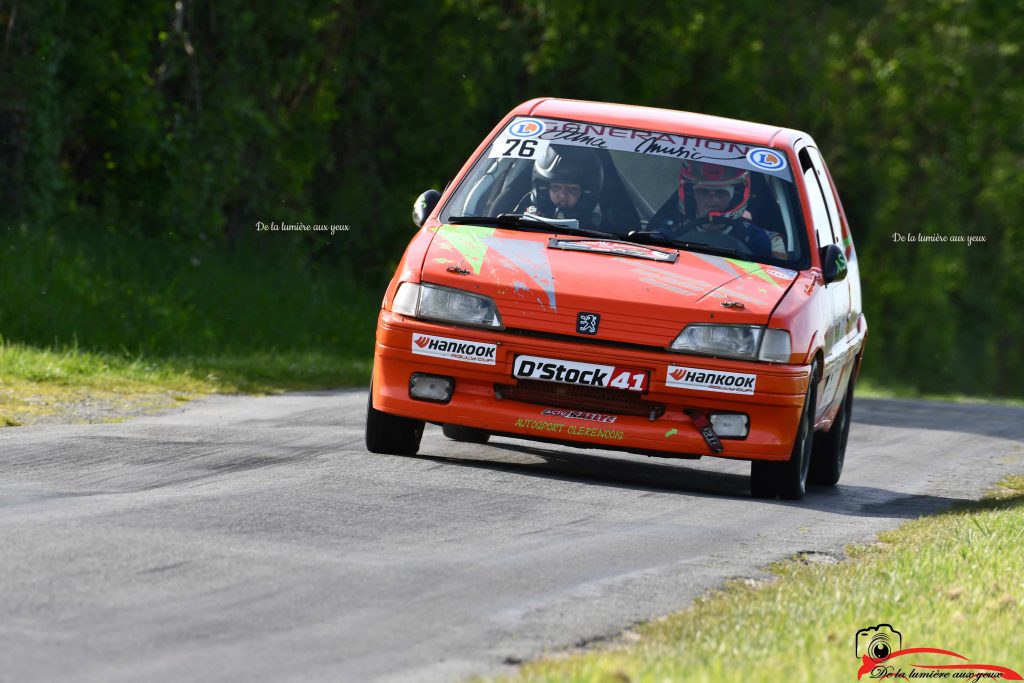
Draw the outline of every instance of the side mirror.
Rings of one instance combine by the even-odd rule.
[[[825,285],[835,282],[839,282],[846,278],[848,271],[848,265],[847,260],[843,251],[838,245],[830,244],[820,250]]]
[[[415,201],[412,213],[413,222],[418,227],[422,227],[422,225],[432,212],[442,194],[433,188],[422,193]]]

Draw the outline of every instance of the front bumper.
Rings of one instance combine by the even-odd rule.
[[[668,457],[712,455],[736,459],[785,461],[790,457],[807,386],[810,367],[728,360],[605,346],[599,343],[539,338],[431,323],[381,311],[378,323],[374,358],[373,407],[388,413],[435,423],[448,423],[532,439],[567,442],[583,446],[651,452]],[[614,417],[613,422],[543,414],[550,406],[498,397],[496,387],[518,384],[512,373],[514,359],[522,355],[650,370],[649,386],[642,400],[665,405],[663,413],[652,420],[650,416],[604,414]],[[680,388],[666,385],[669,364],[710,371],[757,374],[755,393],[747,395]],[[413,333],[426,334],[497,346],[493,365],[413,354]],[[723,451],[715,455],[684,411],[690,409],[708,412],[740,412],[749,415],[749,433],[745,439],[722,439]],[[409,379],[414,372],[453,376],[456,388],[449,404],[437,404],[410,398]],[[586,405],[576,410],[590,411]]]

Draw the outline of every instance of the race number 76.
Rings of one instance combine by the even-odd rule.
[[[523,140],[519,139],[508,139],[503,142],[508,146],[501,154],[502,157],[510,157],[533,158],[537,150],[539,141],[534,139]]]

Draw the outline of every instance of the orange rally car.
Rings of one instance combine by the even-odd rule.
[[[831,177],[810,135],[795,130],[683,112],[592,102],[538,99],[519,105],[496,126],[443,194],[427,190],[414,204],[413,221],[419,226],[385,294],[378,323],[366,429],[366,447],[374,453],[413,454],[418,450],[425,421],[440,424],[450,439],[483,443],[493,434],[670,457],[714,456],[752,461],[751,489],[754,496],[801,498],[808,482],[834,486],[843,468],[854,388],[867,334],[852,236]]]

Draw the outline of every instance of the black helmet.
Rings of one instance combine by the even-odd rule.
[[[600,157],[595,150],[579,147],[560,145],[549,145],[543,156],[534,163],[531,195],[532,203],[542,215],[549,217],[575,218],[589,222],[598,202],[602,190],[604,173]],[[574,208],[568,210],[558,209],[550,199],[549,189],[550,183],[580,184],[583,194]]]

